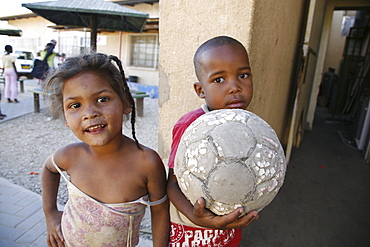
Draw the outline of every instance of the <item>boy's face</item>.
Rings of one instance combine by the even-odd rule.
[[[251,70],[248,55],[244,47],[237,45],[225,45],[206,50],[201,56],[199,63],[198,75],[199,83],[194,83],[194,88],[199,97],[205,99],[207,105],[210,110],[227,109],[237,108],[240,109],[246,109],[251,101],[253,93],[253,87]]]

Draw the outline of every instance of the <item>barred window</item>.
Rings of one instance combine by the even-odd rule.
[[[158,60],[158,35],[132,35],[131,38],[130,61],[130,65],[138,67],[157,68]]]

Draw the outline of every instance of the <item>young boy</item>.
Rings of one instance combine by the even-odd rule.
[[[169,174],[167,192],[171,202],[170,208],[171,226],[171,235],[170,246],[174,247],[193,246],[201,247],[206,246],[217,246],[238,247],[242,237],[242,228],[250,224],[259,217],[257,211],[252,211],[240,218],[238,217],[245,209],[239,208],[226,216],[217,216],[207,209],[205,209],[205,201],[201,197],[193,206],[187,199],[178,186],[176,177],[173,170],[175,158],[180,139],[187,127],[200,116],[212,110],[237,108],[245,110],[250,103],[253,92],[252,78],[248,55],[244,46],[238,41],[230,37],[224,36],[220,36],[208,40],[199,47],[194,56],[194,65],[196,75],[199,81],[194,84],[195,91],[200,98],[205,99],[205,105],[198,109],[190,112],[181,117],[174,127],[173,132],[173,139],[169,161]]]

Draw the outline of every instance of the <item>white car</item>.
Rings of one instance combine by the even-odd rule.
[[[33,68],[35,56],[35,54],[32,50],[26,49],[17,49],[13,51],[13,55],[16,56],[15,67],[16,65],[17,72],[19,76],[25,76],[29,79],[31,79],[34,77],[31,73]]]

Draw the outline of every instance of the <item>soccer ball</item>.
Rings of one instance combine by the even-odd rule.
[[[244,207],[246,213],[252,210],[260,211],[273,200],[283,183],[286,170],[286,163],[283,149],[275,132],[264,120],[249,111],[238,109],[223,109],[212,111],[201,116],[188,127],[181,138],[175,160],[174,172],[181,190],[191,203],[195,203],[198,198],[203,197],[206,202],[206,208],[218,215],[228,214],[239,207]]]

